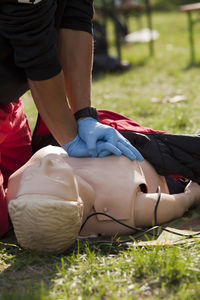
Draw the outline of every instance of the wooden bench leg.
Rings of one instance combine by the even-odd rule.
[[[188,24],[189,36],[190,50],[191,64],[194,64],[195,62],[195,48],[194,44],[193,31],[193,25],[192,16],[191,12],[187,12],[188,18]]]
[[[146,8],[147,19],[148,25],[149,30],[151,31],[151,35],[153,34],[152,31],[152,22],[151,9],[150,0],[145,0]],[[154,41],[152,37],[151,38],[149,42],[149,47],[150,55],[154,55]]]

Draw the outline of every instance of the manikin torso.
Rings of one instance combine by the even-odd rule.
[[[146,161],[139,163],[136,161],[131,161],[127,158],[123,156],[119,157],[113,156],[102,158],[73,158],[68,156],[62,148],[49,146],[37,152],[28,163],[16,172],[10,179],[8,190],[8,202],[21,196],[37,194],[37,197],[43,196],[54,195],[54,197],[64,201],[77,201],[81,198],[84,207],[83,214],[83,222],[89,214],[96,212],[102,212],[112,216],[128,225],[135,226],[134,217],[134,204],[138,192],[156,193],[158,185],[163,193],[168,193],[168,189],[164,177],[158,175],[153,167]],[[95,235],[105,235],[128,234],[132,231],[116,223],[105,216],[97,215],[89,219],[80,234],[84,236]],[[41,201],[45,201],[43,197]]]
[[[94,201],[90,210],[86,209],[87,205],[85,200],[84,203],[84,216],[83,221],[90,214],[96,212],[105,213],[131,226],[135,226],[134,217],[134,204],[138,192],[156,193],[158,186],[160,186],[162,192],[169,193],[164,177],[158,175],[153,167],[146,161],[140,163],[136,161],[131,161],[123,156],[120,157],[113,156],[102,159],[92,159],[88,158],[84,159],[80,159],[68,157],[68,162],[73,169],[76,177],[80,177],[92,187],[94,191]],[[132,231],[113,221],[106,216],[102,215],[97,215],[89,219],[81,232],[81,235],[103,235],[128,234]],[[83,190],[79,183],[79,191]]]

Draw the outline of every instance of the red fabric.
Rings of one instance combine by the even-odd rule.
[[[8,216],[7,209],[7,205],[6,201],[5,192],[3,186],[3,177],[0,171],[0,237],[8,231],[9,227]]]
[[[6,189],[9,176],[25,163],[31,156],[32,152],[31,147],[31,131],[29,127],[28,122],[24,114],[24,110],[23,103],[19,100],[13,103],[5,104],[0,104],[0,154],[1,158],[0,163],[0,236],[7,231],[8,227],[8,223],[7,208],[4,189]]]
[[[133,120],[122,115],[108,110],[98,110],[99,121],[104,124],[112,127],[119,131],[132,131],[145,134],[149,134],[164,133],[163,131],[155,130],[152,129],[147,127],[144,127],[134,121]],[[41,135],[50,133],[48,129],[42,119],[40,119],[36,133],[36,135]]]
[[[98,110],[99,121],[104,124],[107,125],[108,125],[114,128],[118,131],[131,131],[145,134],[149,134],[164,133],[163,131],[155,130],[154,130],[150,128],[141,126],[141,125],[129,118],[117,113],[111,111],[105,110]]]

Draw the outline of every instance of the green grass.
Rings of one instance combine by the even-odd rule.
[[[43,300],[52,299],[186,299],[200,299],[200,245],[197,241],[195,244],[169,247],[134,247],[133,245],[120,247],[105,246],[93,248],[86,246],[80,247],[76,246],[67,253],[61,256],[40,256],[16,247],[8,246],[0,252],[0,299],[16,300],[39,299]],[[185,14],[178,12],[154,14],[153,23],[154,29],[159,31],[160,37],[155,43],[155,56],[149,57],[148,44],[124,44],[122,53],[123,59],[129,61],[132,65],[131,70],[123,74],[102,74],[95,78],[93,84],[93,105],[97,107],[112,110],[132,118],[143,125],[176,133],[192,133],[200,128],[200,86],[199,81],[200,69],[198,65],[193,67],[189,67],[189,57],[187,19]],[[182,94],[186,96],[187,100],[176,104],[167,103],[163,104],[151,103],[151,97],[163,98]],[[33,129],[37,112],[32,101],[27,94],[24,100],[26,113]],[[195,33],[197,61],[200,61],[200,25],[196,24]],[[135,31],[136,26],[135,22],[131,19],[131,29]],[[115,50],[112,45],[110,50],[113,54]],[[112,31],[110,39],[113,46]]]
[[[29,252],[20,250],[12,250],[2,251],[0,259],[1,264],[4,269],[0,277],[1,293],[1,299],[91,299],[161,299],[199,299],[200,295],[200,271],[198,266],[199,262],[200,247],[199,243],[191,246],[173,247],[133,247],[135,246],[113,248],[109,246],[101,248],[89,248],[87,245],[80,250],[76,248],[73,253],[61,256],[38,256]]]

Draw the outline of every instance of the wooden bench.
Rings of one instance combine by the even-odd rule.
[[[180,6],[180,11],[185,12],[187,13],[188,17],[188,26],[189,36],[190,52],[191,64],[195,64],[195,49],[193,33],[193,28],[195,23],[200,22],[200,18],[195,19],[192,17],[192,13],[200,11],[200,1],[199,3],[195,3],[186,5]]]
[[[140,1],[134,0],[121,0],[121,4],[119,5],[118,10],[125,14],[128,19],[128,15],[130,14],[130,15],[135,13],[145,11],[147,18],[147,24],[150,31],[152,31],[152,20],[151,5],[151,1],[149,0],[144,0]],[[149,44],[150,55],[153,55],[154,53],[154,43],[153,39],[150,39]]]
[[[129,13],[140,12],[145,11],[147,18],[148,26],[151,31],[152,29],[152,20],[151,7],[150,0],[142,0],[140,4],[138,4],[136,0],[119,0],[121,1],[113,0],[96,0],[95,6],[95,10],[97,14],[103,18],[103,23],[106,29],[107,27],[107,20],[109,19],[113,22],[114,26],[115,34],[115,43],[117,51],[117,55],[120,61],[121,61],[121,44],[122,44],[121,40],[119,24],[120,23],[120,19],[119,14],[124,13],[131,12]],[[153,38],[149,43],[149,47],[150,55],[154,55],[154,51]]]

